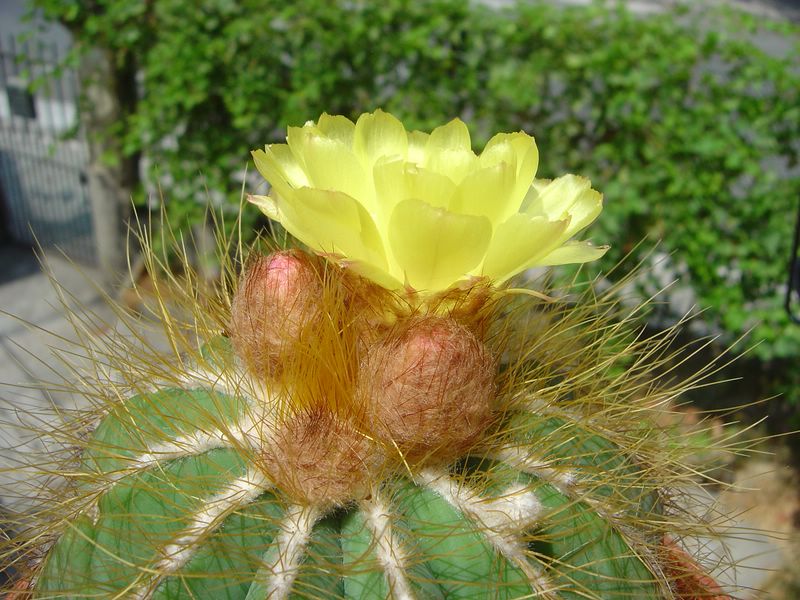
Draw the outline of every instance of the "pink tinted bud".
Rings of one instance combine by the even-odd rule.
[[[407,459],[414,461],[445,461],[454,459],[475,444],[491,422],[495,367],[493,358],[482,342],[468,329],[451,318],[443,317],[425,317],[414,320],[401,330],[395,330],[372,346],[368,351],[359,376],[358,397],[366,406],[366,413],[376,437],[401,451]]]
[[[240,284],[233,298],[231,310],[231,338],[237,353],[251,370],[261,374],[273,373],[302,334],[307,325],[316,319],[319,311],[318,304],[321,291],[321,283],[310,257],[298,252],[285,251],[259,257],[251,261],[241,279]]]
[[[262,284],[278,303],[292,302],[298,293],[298,286],[302,284],[304,265],[297,257],[285,252],[277,252],[267,257],[263,266],[264,270],[261,277]]]

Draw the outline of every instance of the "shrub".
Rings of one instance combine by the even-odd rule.
[[[730,340],[754,327],[753,340],[767,340],[754,350],[763,359],[782,358],[800,353],[800,329],[793,327],[782,308],[795,209],[800,190],[800,178],[786,169],[797,164],[798,152],[800,78],[791,66],[792,54],[787,47],[783,56],[773,56],[756,45],[757,25],[753,17],[736,13],[724,14],[728,18],[711,30],[711,19],[690,26],[697,14],[679,11],[673,19],[636,17],[624,10],[554,11],[542,19],[539,7],[520,6],[514,20],[527,24],[508,33],[506,60],[494,63],[489,94],[498,102],[492,112],[504,119],[496,127],[523,126],[534,131],[551,160],[540,169],[552,174],[567,169],[587,173],[607,197],[606,219],[597,225],[597,238],[619,240],[602,265],[608,269],[645,236],[663,240],[663,248],[686,266],[686,276],[702,307],[712,308],[704,317]],[[533,103],[526,89],[535,90]]]

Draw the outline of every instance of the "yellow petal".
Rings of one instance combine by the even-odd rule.
[[[432,150],[429,148],[426,152],[425,159],[423,163],[424,167],[432,171],[440,173],[446,176],[457,185],[461,183],[464,179],[475,167],[477,160],[476,155],[470,150],[454,150],[444,149]]]
[[[455,119],[445,125],[434,129],[429,138],[426,146],[423,166],[448,177],[456,184],[460,184],[467,174],[476,166],[477,158],[471,148],[470,136],[466,125],[459,119]]]
[[[518,158],[518,175],[524,179],[529,180],[533,179],[538,168],[539,160],[539,152],[534,138],[523,132],[519,132],[510,134],[510,141]]]
[[[403,282],[397,279],[386,270],[369,263],[356,261],[352,262],[346,260],[340,262],[349,270],[387,289],[395,290],[403,288]]]
[[[386,259],[381,238],[373,221],[368,212],[356,200],[342,192],[309,188],[302,188],[295,191],[291,200],[279,200],[278,204],[279,210],[289,218],[284,220],[284,225],[290,233],[318,252],[344,255],[350,259],[370,263],[381,269],[387,269]]]
[[[356,123],[353,145],[354,152],[366,169],[371,169],[378,159],[385,156],[396,156],[403,157],[407,156],[408,140],[406,131],[402,123],[394,116],[381,110],[377,110],[373,113],[362,114]]]
[[[610,246],[593,246],[590,242],[577,241],[568,243],[555,249],[542,258],[537,261],[537,265],[546,266],[581,263],[593,261],[602,257],[608,250]]]
[[[526,212],[532,215],[537,214],[545,216],[551,220],[563,218],[568,214],[571,218],[570,226],[565,233],[565,240],[573,236],[590,224],[598,216],[602,209],[602,195],[591,187],[590,181],[586,178],[573,175],[565,175],[554,180],[539,188],[537,193],[528,207]]]
[[[587,189],[582,192],[573,204],[570,211],[571,218],[570,225],[566,233],[568,237],[572,237],[591,224],[598,216],[602,210],[603,202],[603,196],[597,191],[593,189]]]
[[[543,212],[541,208],[538,204],[540,195],[543,189],[552,181],[548,179],[534,179],[527,191],[521,204],[519,212],[525,213],[534,216],[538,215],[543,217]]]
[[[523,132],[496,134],[487,144],[480,157],[481,165],[490,166],[499,162],[505,162],[514,165],[516,176],[516,183],[509,202],[514,206],[514,210],[518,209],[533,180],[538,167],[539,159],[539,153],[534,138]]]
[[[493,166],[500,163],[505,163],[513,166],[515,173],[517,168],[518,158],[514,148],[508,138],[509,134],[505,133],[498,133],[490,139],[479,156],[480,165],[485,168]]]
[[[537,196],[542,193],[545,188],[552,183],[552,179],[541,179],[535,178],[531,184],[531,188],[535,191]]]
[[[287,205],[286,201],[281,197],[276,194],[271,196],[252,195],[248,195],[247,200],[260,209],[268,218],[281,224],[289,232],[301,230],[281,208]]]
[[[456,192],[456,186],[450,179],[445,176],[399,159],[393,160],[379,160],[374,169],[374,176],[376,195],[384,214],[389,215],[393,210],[395,205],[402,200],[409,198],[414,198],[422,200],[433,206],[448,208]]]
[[[469,131],[464,122],[457,118],[455,118],[445,125],[435,128],[430,135],[427,146],[428,151],[449,150],[471,150],[471,141]]]
[[[405,186],[405,198],[414,198],[422,200],[432,206],[448,208],[457,190],[456,185],[446,176],[425,168],[406,164],[404,172]]]
[[[304,152],[305,147],[308,136],[312,134],[322,135],[322,132],[312,123],[307,123],[302,127],[287,127],[287,143],[293,154],[297,159],[298,162],[304,169],[306,164]]]
[[[383,222],[387,221],[397,203],[408,197],[405,174],[406,163],[403,159],[386,157],[377,162],[373,169],[373,174],[375,193],[377,200],[376,205],[377,213]]]
[[[492,278],[499,283],[537,263],[537,260],[549,254],[557,245],[568,224],[568,220],[551,221],[541,216],[532,217],[518,212],[496,228],[483,265],[482,275]]]
[[[302,167],[294,155],[286,144],[276,144],[268,147],[267,154],[271,156],[276,163],[286,175],[288,181],[294,187],[303,187],[309,184],[308,178]]]
[[[578,196],[584,191],[590,188],[590,183],[588,179],[572,175],[565,175],[549,182],[542,186],[540,182],[537,190],[538,194],[526,211],[530,214],[538,214],[554,220],[567,213]]]
[[[421,165],[424,163],[425,152],[430,136],[428,133],[419,131],[413,131],[408,133],[408,144],[407,159],[409,162]]]
[[[281,217],[276,200],[269,196],[257,195],[248,195],[246,200],[256,206],[269,218],[280,223]]]
[[[513,134],[512,144],[517,154],[518,159],[517,170],[517,181],[512,201],[518,209],[520,205],[538,170],[539,160],[539,153],[534,139],[526,134],[521,133],[517,134]]]
[[[512,133],[499,133],[492,137],[486,145],[480,157],[482,166],[490,166],[499,162],[507,162],[515,165],[518,173],[523,174],[530,184],[538,167],[539,154],[534,138],[523,131]],[[513,156],[514,160],[509,159]]]
[[[396,206],[389,223],[389,242],[395,258],[409,285],[417,290],[431,290],[444,289],[463,278],[480,263],[491,237],[491,225],[485,217],[455,214],[416,199],[406,199]]]
[[[290,149],[287,144],[272,144],[267,147],[266,153],[269,158],[274,161],[277,166],[285,175],[288,182],[295,188],[301,187],[309,185],[308,178],[301,165]]]
[[[517,211],[518,206],[513,205],[512,193],[516,182],[513,165],[502,162],[493,166],[471,172],[461,183],[451,206],[455,212],[485,216],[493,223],[502,222]]]
[[[324,112],[320,117],[317,124],[319,131],[330,138],[338,141],[348,147],[352,147],[353,143],[355,126],[351,120],[341,115],[330,115]]]
[[[256,150],[251,152],[256,167],[260,174],[268,181],[270,185],[281,193],[288,193],[291,189],[291,185],[286,174],[275,158],[269,147],[266,148],[269,154],[263,150]]]
[[[313,187],[325,190],[337,190],[367,204],[367,208],[371,208],[373,197],[370,181],[361,165],[351,150],[342,143],[334,139],[328,138],[320,134],[306,135],[303,148],[306,165],[306,171]]]

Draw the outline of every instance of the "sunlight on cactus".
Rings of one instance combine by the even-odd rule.
[[[143,339],[114,336],[91,354],[93,371],[72,382],[95,406],[50,434],[65,451],[35,465],[41,473],[64,475],[51,483],[38,511],[11,522],[18,535],[5,547],[5,561],[22,572],[14,598],[344,598],[421,600],[431,598],[693,598],[722,593],[680,546],[681,537],[712,533],[713,525],[681,509],[679,490],[699,485],[684,459],[695,450],[652,423],[684,391],[706,384],[714,365],[684,382],[670,382],[670,371],[687,353],[670,349],[677,328],[655,338],[641,335],[637,313],[620,302],[621,284],[599,293],[590,285],[548,290],[555,298],[536,298],[500,285],[527,266],[589,261],[604,250],[566,241],[597,217],[601,197],[583,180],[569,175],[546,184],[532,180],[539,154],[527,134],[501,134],[476,158],[462,122],[452,122],[429,135],[409,133],[392,117],[379,111],[353,122],[323,115],[318,124],[289,130],[289,142],[255,154],[257,164],[273,185],[271,195],[252,200],[318,254],[260,239],[251,249],[220,237],[221,281],[205,287],[189,266],[182,241],[173,240],[182,268],[170,268],[141,235],[149,273],[158,273],[152,305],[171,351],[164,352]],[[72,315],[79,328],[92,318]],[[734,441],[723,451],[745,451]]]

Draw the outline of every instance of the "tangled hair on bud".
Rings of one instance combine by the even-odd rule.
[[[487,278],[474,278],[456,287],[441,292],[426,300],[428,314],[446,315],[463,325],[481,337],[486,335],[491,325],[498,317],[498,300],[502,297],[492,285],[492,281]]]
[[[486,347],[468,328],[449,317],[423,316],[400,324],[369,349],[363,361],[356,395],[367,408],[370,428],[379,440],[399,450],[408,462],[447,462],[461,455],[476,443],[492,422],[492,403],[495,392],[495,361]]]
[[[230,332],[233,345],[247,367],[256,374],[264,376],[274,374],[306,327],[318,317],[319,309],[318,301],[322,286],[317,258],[298,251],[281,251],[251,259],[242,277],[240,286],[232,298]]]
[[[273,434],[273,438],[266,443],[263,453],[263,465],[276,487],[282,490],[294,500],[305,505],[328,506],[341,506],[370,494],[370,483],[383,462],[380,450],[350,422],[334,414],[323,407],[314,407],[288,418]]]

